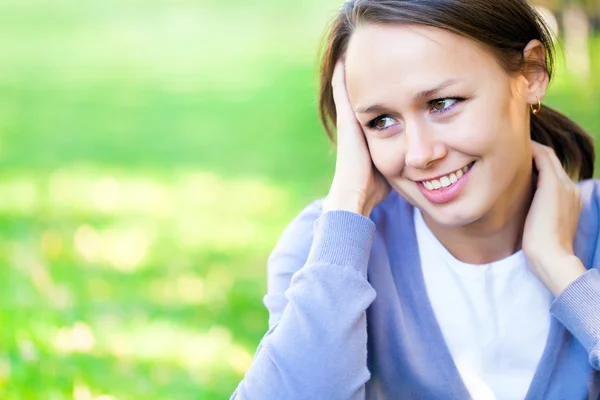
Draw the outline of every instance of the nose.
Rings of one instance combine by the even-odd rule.
[[[422,126],[412,125],[412,127],[407,126],[405,133],[406,143],[405,164],[416,169],[425,169],[434,161],[442,158],[447,154],[446,146],[440,141],[435,138],[435,135]]]

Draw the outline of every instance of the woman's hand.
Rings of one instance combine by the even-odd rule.
[[[374,207],[388,196],[391,187],[373,165],[362,129],[354,114],[347,93],[345,79],[344,63],[342,59],[336,64],[332,80],[332,86],[337,115],[337,154],[335,172],[332,184],[329,193],[324,201],[323,212],[334,210],[346,210],[355,212],[368,217]]]
[[[522,247],[533,271],[549,290],[556,296],[578,277],[586,272],[586,268],[574,254],[573,243],[582,207],[582,203],[579,190],[567,175],[553,149],[532,141],[533,158],[538,171],[537,188],[525,222]]]

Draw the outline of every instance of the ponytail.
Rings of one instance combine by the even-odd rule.
[[[535,141],[553,148],[568,175],[576,181],[592,178],[594,173],[595,155],[593,138],[583,129],[570,119],[554,109],[545,106],[536,114],[531,113],[531,121],[530,125],[531,137]]]

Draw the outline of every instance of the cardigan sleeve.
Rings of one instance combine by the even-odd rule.
[[[600,271],[594,267],[589,270],[573,282],[561,293],[557,297],[554,301],[551,307],[551,313],[575,336],[588,352],[589,356],[589,361],[594,369],[600,370]]]
[[[550,310],[551,314],[555,317],[574,335],[587,351],[589,355],[589,362],[594,369],[600,370],[600,232],[600,181],[594,180],[579,182],[584,206],[581,215],[575,242],[576,252],[588,270],[573,282],[554,299]]]
[[[235,400],[316,399],[365,399],[365,383],[371,378],[367,366],[367,339],[366,310],[375,299],[375,292],[367,279],[367,265],[375,231],[375,224],[364,216],[347,211],[330,211],[321,215],[321,207],[314,203],[306,209],[287,227],[268,260],[268,292],[263,300],[269,312],[269,329],[259,344],[253,362],[230,399]]]

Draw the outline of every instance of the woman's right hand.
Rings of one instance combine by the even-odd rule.
[[[356,118],[348,97],[345,80],[344,61],[340,58],[335,67],[332,80],[333,97],[336,106],[337,122],[337,152],[335,172],[331,187],[323,205],[323,212],[335,210],[346,210],[361,214],[368,217],[375,206],[385,199],[390,192],[390,185],[374,166],[370,154],[362,128]]]

